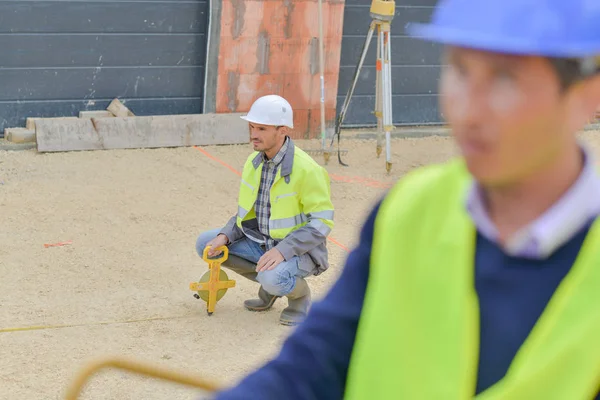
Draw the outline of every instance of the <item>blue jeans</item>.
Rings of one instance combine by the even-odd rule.
[[[266,292],[272,295],[280,296],[284,296],[292,292],[296,284],[296,277],[304,278],[311,273],[299,267],[301,261],[301,257],[295,256],[288,261],[284,261],[279,264],[272,270],[266,271],[262,271],[257,274],[257,280]],[[228,245],[229,254],[242,258],[256,264],[265,252],[259,244],[245,237]],[[196,242],[196,251],[202,257],[206,244],[217,236],[221,229],[214,229],[200,234]]]

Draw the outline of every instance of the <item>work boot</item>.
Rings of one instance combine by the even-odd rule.
[[[258,299],[245,300],[244,304],[245,308],[250,311],[265,311],[271,308],[279,296],[272,295],[265,291],[261,285],[258,294]]]
[[[222,263],[222,266],[252,281],[257,282],[256,264],[243,258],[233,255],[229,255],[228,259]]]
[[[287,295],[288,299],[288,307],[283,310],[280,317],[280,322],[282,325],[293,326],[300,324],[306,317],[311,304],[311,293],[307,282],[302,278],[296,277],[296,284],[292,292]]]

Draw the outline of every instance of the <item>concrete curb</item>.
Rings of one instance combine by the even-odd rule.
[[[410,128],[399,128],[392,132],[391,133],[391,138],[419,138],[435,136],[450,136],[450,129],[448,128],[437,127],[423,128]],[[354,139],[375,139],[378,135],[371,130],[366,132],[354,131],[344,132],[342,129],[341,136],[343,141],[344,137]]]
[[[21,143],[13,143],[8,141],[4,139],[0,139],[0,151],[12,151],[27,150],[36,149],[37,145],[35,142]]]
[[[437,127],[411,128],[413,127],[399,128],[391,134],[391,138],[419,138],[435,136],[450,136],[450,132],[449,128]],[[350,129],[346,131],[342,130],[342,141],[346,138],[363,140],[376,138],[376,133],[372,132],[373,128],[365,128],[363,129]],[[11,143],[4,139],[0,139],[0,150],[11,151],[37,149],[37,143]],[[600,123],[595,123],[589,125],[584,128],[584,131],[600,130]]]
[[[435,136],[451,136],[451,131],[448,127],[436,126],[432,126],[430,127],[397,127],[391,134],[391,138],[419,138]],[[374,131],[376,127],[370,128],[359,128],[343,130],[341,131],[342,141],[344,138],[359,139],[376,139],[376,134]],[[586,126],[581,132],[600,130],[600,123],[594,123]]]

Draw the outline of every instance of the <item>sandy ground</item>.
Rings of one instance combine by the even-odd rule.
[[[194,299],[188,285],[206,271],[206,264],[195,254],[195,239],[201,231],[222,225],[235,211],[239,176],[194,148],[109,151],[39,154],[34,151],[0,152],[0,329],[40,326],[78,325],[64,328],[0,332],[0,399],[60,399],[77,371],[95,357],[119,355],[212,378],[229,385],[276,353],[293,328],[280,326],[277,320],[287,301],[279,301],[272,311],[258,314],[244,311],[242,301],[255,295],[258,286],[232,273],[228,273],[237,283],[218,304],[215,314],[208,318],[203,301]],[[334,158],[327,167],[332,176],[333,199],[336,209],[336,226],[331,236],[344,247],[351,248],[356,241],[359,229],[371,205],[384,193],[384,189],[411,168],[448,159],[455,151],[448,137],[431,137],[419,139],[393,139],[393,172],[386,174],[384,158],[375,158],[375,140],[345,140],[342,146],[350,151],[344,159],[351,166],[341,167]],[[194,399],[196,391],[111,370],[95,378],[83,397],[93,399]],[[323,295],[338,276],[347,252],[330,242],[331,270],[309,280],[316,301]],[[248,146],[206,147],[208,152],[239,171],[250,150]],[[588,132],[584,138],[600,150],[599,132]],[[72,240],[71,246],[44,248],[44,244]],[[319,141],[298,142],[303,149],[319,148]],[[126,322],[154,318],[162,320]],[[322,164],[322,157],[314,156]]]

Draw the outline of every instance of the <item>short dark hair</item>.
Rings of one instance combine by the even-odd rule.
[[[590,73],[585,71],[582,59],[566,58],[549,58],[549,60],[556,72],[558,76],[562,89],[565,90],[578,81],[586,78],[596,73],[600,73],[600,66],[598,66],[595,72]]]

